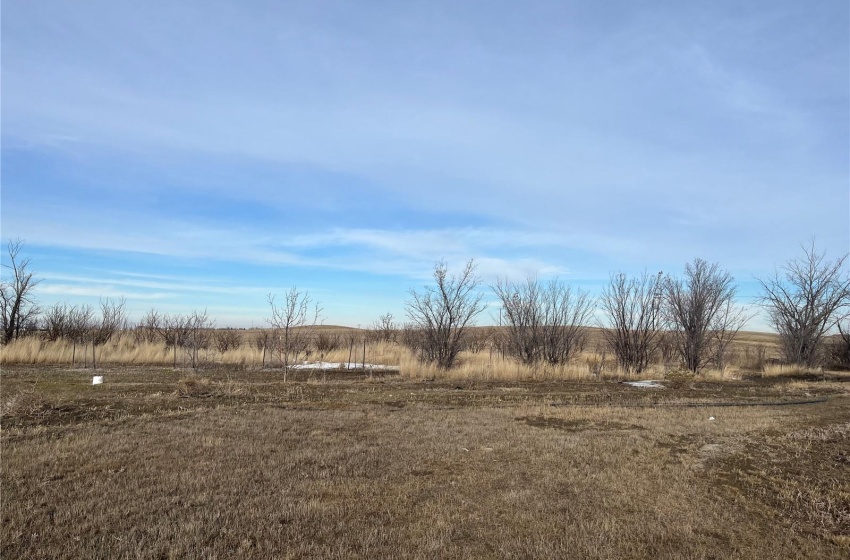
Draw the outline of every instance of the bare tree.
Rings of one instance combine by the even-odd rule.
[[[339,334],[335,333],[320,332],[316,334],[313,340],[313,344],[320,361],[324,361],[326,355],[330,352],[337,349],[341,346],[341,339]]]
[[[96,347],[104,344],[111,340],[118,333],[127,328],[128,322],[126,311],[126,301],[123,297],[118,300],[114,300],[110,298],[100,300],[101,315],[100,320],[93,324],[89,334],[89,338],[92,348],[93,369],[96,369]]]
[[[602,332],[621,368],[630,373],[641,373],[648,365],[651,357],[661,340],[661,318],[662,290],[661,273],[657,276],[652,276],[644,272],[640,277],[628,278],[624,273],[612,274],[608,284],[603,291],[600,302],[603,311],[607,317],[608,323]]]
[[[498,279],[496,285],[491,287],[501,302],[503,318],[507,327],[504,341],[506,353],[511,356],[528,365],[535,363],[540,359],[543,315],[541,300],[541,290],[538,280],[533,277],[528,277],[524,283],[513,283],[507,280]]]
[[[168,349],[172,349],[173,359],[173,367],[177,369],[178,353],[182,356],[181,363],[189,362],[190,367],[195,368],[200,364],[200,356],[199,351],[209,349],[214,339],[213,331],[215,322],[209,315],[205,308],[203,311],[195,310],[186,315],[177,314],[171,315],[163,315],[159,318],[157,331]]]
[[[68,337],[69,323],[69,319],[71,308],[67,303],[58,302],[44,310],[42,318],[42,327],[41,327],[43,339],[52,342]]]
[[[236,350],[242,345],[242,336],[239,330],[229,328],[217,330],[214,335],[216,347],[221,354],[230,350]]]
[[[579,290],[574,292],[571,287],[555,279],[543,285],[536,277],[531,276],[523,283],[513,283],[502,279],[492,288],[501,302],[505,321],[507,325],[507,352],[527,364],[544,361],[552,365],[566,363],[584,347],[586,340],[586,332],[583,327],[587,324],[594,310],[594,302],[588,293]]]
[[[464,349],[475,354],[479,353],[490,346],[494,334],[492,329],[484,327],[476,327],[468,330],[464,345]]]
[[[255,335],[254,342],[256,349],[262,352],[261,365],[261,369],[264,369],[265,365],[267,351],[271,348],[272,342],[272,333],[267,330],[263,329]]]
[[[541,290],[542,318],[542,358],[551,365],[567,363],[584,348],[586,341],[586,326],[594,311],[595,301],[588,293],[581,290],[572,291],[572,287],[553,279]]]
[[[661,364],[665,367],[669,367],[676,361],[678,361],[678,352],[676,342],[676,337],[675,333],[667,332],[659,333],[659,340],[656,349],[656,354]]]
[[[182,344],[187,353],[190,362],[193,369],[197,367],[199,359],[199,350],[208,349],[210,344],[211,334],[211,330],[214,325],[214,320],[211,319],[206,309],[202,311],[196,310],[186,317],[185,330]]]
[[[177,348],[182,348],[188,335],[188,329],[189,317],[177,313],[173,315],[163,315],[162,320],[160,324],[159,333],[166,348],[171,348],[174,352],[174,367],[177,367]]]
[[[847,254],[833,262],[825,261],[825,253],[817,253],[813,240],[808,247],[803,246],[803,257],[792,260],[768,278],[758,280],[762,289],[760,303],[768,312],[771,320],[781,339],[781,350],[786,362],[811,367],[816,366],[820,358],[819,352],[823,338],[836,324],[846,308],[850,305],[850,275],[843,269]]]
[[[314,327],[320,324],[321,310],[317,302],[311,309],[311,300],[308,291],[301,292],[296,287],[292,287],[285,295],[283,305],[277,305],[275,295],[269,294],[268,299],[271,310],[271,317],[266,321],[272,326],[278,353],[284,367],[284,383],[286,380],[287,372],[290,364],[297,360],[299,355],[307,352]]]
[[[9,240],[7,247],[9,263],[1,266],[10,272],[9,278],[0,280],[0,319],[2,330],[2,343],[6,344],[20,336],[33,326],[39,312],[39,308],[32,296],[32,291],[39,282],[33,272],[29,270],[30,258],[20,259],[19,255],[23,245],[23,240]]]
[[[71,307],[68,314],[68,326],[67,335],[72,344],[72,367],[75,365],[77,345],[85,345],[88,334],[93,328],[93,320],[94,312],[91,306],[87,305],[78,306]]]
[[[347,364],[347,369],[351,369],[353,362],[355,369],[357,364],[357,353],[356,348],[359,347],[361,342],[365,343],[365,336],[359,328],[350,330],[345,334],[345,339],[349,347],[349,352]],[[363,362],[364,371],[365,369],[365,356]]]
[[[711,264],[698,258],[686,265],[683,277],[668,276],[664,283],[664,310],[675,348],[685,367],[696,374],[714,359],[722,369],[722,359],[728,346],[748,319],[741,309],[735,307],[736,288],[729,273],[720,269],[717,263]]]
[[[177,369],[177,361],[178,349],[183,348],[189,336],[189,317],[178,314],[172,315],[164,315],[161,322],[162,326],[159,332],[162,337],[166,347],[172,349],[173,361],[173,367]]]
[[[150,308],[136,326],[134,332],[137,343],[145,342],[146,343],[155,343],[162,335],[164,317],[158,313],[155,309]]]
[[[384,315],[380,316],[378,320],[373,324],[372,329],[374,333],[374,340],[381,342],[394,342],[396,339],[398,327],[394,320],[393,314],[388,312]]]
[[[407,315],[415,327],[421,331],[422,341],[419,350],[419,356],[422,361],[435,364],[441,369],[448,369],[453,366],[464,341],[467,329],[474,324],[474,319],[485,307],[480,293],[476,293],[481,280],[475,275],[475,263],[470,259],[459,276],[449,276],[445,261],[435,264],[434,277],[437,286],[426,286],[423,292],[410,291],[411,299],[406,302]]]
[[[838,334],[834,339],[830,348],[830,361],[832,366],[846,369],[850,368],[850,315],[844,320],[837,322]]]
[[[748,313],[741,307],[736,307],[732,301],[728,301],[720,311],[712,327],[713,349],[715,366],[722,371],[726,364],[726,356],[731,345],[738,333],[754,315]]]
[[[412,351],[418,353],[424,344],[425,337],[424,337],[422,329],[416,324],[408,322],[402,325],[399,332],[399,343]]]

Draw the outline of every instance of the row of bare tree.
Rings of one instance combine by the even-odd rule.
[[[99,306],[99,315],[91,305],[72,306],[65,303],[58,303],[49,307],[44,311],[42,321],[42,332],[45,339],[52,341],[64,339],[72,343],[72,364],[76,363],[76,350],[78,345],[91,347],[92,367],[97,368],[96,355],[96,348],[105,344],[112,340],[115,336],[128,328],[129,322],[126,310],[126,302],[123,298],[116,300],[107,298],[101,300]]]
[[[684,277],[642,275],[631,278],[622,273],[613,275],[598,301],[587,292],[572,287],[556,279],[545,283],[533,276],[520,283],[500,278],[492,288],[500,306],[500,323],[504,320],[505,328],[502,350],[526,365],[542,363],[553,365],[566,364],[585,348],[587,337],[586,327],[598,322],[595,315],[598,304],[607,322],[604,335],[620,366],[633,373],[644,370],[663,339],[661,334],[672,333],[672,341],[685,367],[696,372],[712,360],[720,366],[729,344],[748,319],[742,309],[735,307],[735,289],[729,274],[698,258],[686,267]],[[416,349],[421,359],[444,369],[452,367],[465,341],[474,319],[484,308],[474,264],[471,260],[459,276],[449,276],[445,263],[437,263],[434,274],[435,286],[426,287],[424,292],[412,291],[406,311],[418,336],[407,335],[404,340]]]
[[[721,368],[730,344],[751,316],[735,304],[737,293],[732,276],[718,266],[698,258],[686,265],[683,275],[613,274],[598,299],[557,280],[542,282],[533,276],[520,283],[501,278],[492,286],[506,329],[498,344],[504,352],[525,364],[547,363],[555,365],[569,362],[585,347],[588,325],[601,326],[609,348],[624,371],[641,372],[658,350],[677,356],[683,367],[696,372],[710,365]],[[838,335],[830,348],[833,358],[850,365],[850,276],[844,268],[847,255],[831,262],[811,244],[803,249],[803,256],[790,261],[770,277],[758,280],[763,290],[759,300],[778,332],[785,362],[812,367],[818,364],[824,353],[824,340],[837,325]],[[435,264],[434,285],[411,291],[405,308],[410,322],[401,330],[389,312],[372,325],[371,340],[400,341],[414,349],[420,359],[444,369],[453,367],[461,350],[479,345],[469,331],[486,305],[473,260],[457,275],[450,275],[445,262]],[[61,302],[42,311],[31,295],[38,282],[27,260],[20,257],[21,241],[10,241],[7,248],[9,259],[0,288],[0,324],[4,344],[38,329],[50,340],[65,338],[74,344],[91,345],[93,351],[129,325],[124,300],[101,300],[99,317],[91,306],[70,306]],[[270,293],[270,330],[262,333],[255,342],[263,352],[263,366],[267,353],[286,369],[311,353],[311,343],[322,356],[340,343],[316,333],[321,322],[321,308],[312,302],[308,292],[292,287],[280,302]],[[133,330],[141,341],[161,341],[174,352],[175,367],[180,348],[194,368],[200,351],[214,344],[221,352],[239,347],[242,337],[233,330],[213,331],[214,323],[205,310],[185,315],[161,315],[152,309]]]
[[[608,346],[622,369],[636,374],[646,369],[656,351],[675,354],[684,368],[696,373],[711,365],[722,369],[731,343],[752,316],[736,304],[737,292],[733,277],[717,265],[697,258],[686,265],[683,275],[644,274],[630,277],[623,273],[612,274],[598,300],[557,280],[544,283],[532,276],[520,283],[500,278],[492,288],[500,306],[500,324],[504,318],[507,334],[502,348],[522,363],[566,364],[585,347],[587,332],[583,327],[594,324],[601,327]],[[836,325],[840,333],[828,350],[850,367],[850,277],[844,269],[847,255],[829,263],[813,244],[803,248],[803,257],[791,261],[770,277],[758,280],[763,290],[759,300],[780,336],[782,353],[786,362],[813,368],[823,358],[824,339]],[[452,367],[478,314],[485,308],[474,263],[470,260],[460,275],[449,276],[445,262],[435,265],[434,286],[426,286],[423,292],[413,290],[406,309],[413,330],[403,338],[423,360],[444,369]]]
[[[611,277],[600,298],[600,304],[610,326],[603,333],[620,366],[627,371],[640,372],[647,368],[652,356],[659,350],[676,355],[684,368],[695,373],[710,365],[723,369],[725,357],[731,343],[750,318],[742,308],[735,305],[736,289],[729,273],[701,259],[696,259],[686,265],[683,276],[644,274],[630,278],[621,273]]]

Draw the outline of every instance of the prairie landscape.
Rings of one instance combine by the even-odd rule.
[[[808,372],[768,365],[760,372],[744,361],[758,355],[768,361],[775,350],[775,335],[741,332],[729,370],[694,376],[657,367],[638,377],[658,379],[660,387],[641,388],[622,383],[628,376],[617,370],[593,374],[594,353],[586,352],[569,368],[537,372],[506,362],[486,348],[462,353],[458,368],[444,373],[422,370],[399,343],[369,342],[367,362],[398,367],[390,369],[296,369],[284,381],[280,364],[258,365],[255,355],[210,355],[195,368],[156,362],[150,348],[130,360],[132,343],[124,337],[100,359],[99,369],[9,360],[18,341],[5,347],[2,381],[2,557],[7,558],[427,558],[847,558],[850,543],[850,374],[834,371]],[[346,362],[349,348],[322,357],[328,361]],[[102,375],[105,383],[92,386],[92,374]]]
[[[0,559],[806,559],[850,559],[850,165],[850,3],[846,1],[604,2],[533,0],[526,2],[319,2],[2,0],[0,146]]]

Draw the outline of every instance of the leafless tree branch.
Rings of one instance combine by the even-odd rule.
[[[506,351],[527,365],[542,361],[553,365],[566,363],[584,347],[586,340],[584,327],[594,311],[594,301],[587,292],[577,291],[555,279],[544,285],[535,277],[528,277],[524,283],[515,283],[500,279],[492,288],[500,301],[507,327]]]
[[[474,324],[474,319],[484,308],[481,294],[476,291],[481,282],[475,274],[475,264],[471,259],[460,274],[449,277],[446,262],[436,263],[434,272],[435,286],[426,286],[422,291],[410,290],[410,298],[406,303],[406,312],[413,326],[420,334],[417,348],[420,360],[427,363],[432,363],[441,369],[450,369],[454,364],[463,344],[468,328]]]
[[[813,240],[808,247],[803,247],[803,256],[792,260],[768,278],[757,279],[762,289],[760,303],[767,311],[781,339],[781,348],[786,362],[811,367],[818,365],[820,358],[819,352],[823,338],[836,324],[850,304],[850,277],[844,269],[847,254],[832,262],[825,261],[825,253],[818,253]]]
[[[30,259],[19,257],[23,244],[22,240],[18,239],[7,243],[8,264],[2,264],[4,271],[10,271],[6,278],[0,280],[0,327],[2,327],[2,343],[6,344],[19,337],[35,327],[40,310],[32,295],[32,291],[40,281],[35,277],[35,273],[29,269]]]
[[[603,333],[621,368],[630,373],[641,373],[648,365],[651,357],[661,340],[661,325],[662,288],[661,275],[652,276],[644,272],[640,277],[628,278],[624,273],[612,274],[608,284],[604,289],[599,302],[608,320]]]
[[[730,274],[720,269],[718,263],[711,264],[698,258],[686,265],[683,277],[668,276],[664,283],[664,310],[674,346],[685,368],[695,373],[701,370],[710,362],[715,362],[719,368],[723,368],[723,359],[729,345],[748,319],[743,310],[735,306],[736,287]]]
[[[268,294],[268,300],[271,310],[271,316],[267,321],[273,329],[273,338],[272,343],[276,349],[283,365],[285,382],[290,364],[294,364],[300,356],[307,353],[315,327],[321,324],[321,309],[318,303],[311,305],[312,301],[307,291],[302,292],[293,286],[284,296],[283,304],[276,304],[276,295]]]

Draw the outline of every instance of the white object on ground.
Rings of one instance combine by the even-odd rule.
[[[104,379],[103,376],[93,376],[92,379],[92,385],[102,384]]]
[[[627,385],[640,388],[665,388],[663,384],[659,381],[655,380],[643,380],[641,381],[627,381],[621,382]]]
[[[708,418],[709,421],[713,421],[716,419],[714,418],[716,417],[712,416]]]
[[[352,369],[364,369],[364,364],[362,363],[332,362],[306,362],[301,364],[291,366],[291,369],[317,369],[321,370]],[[394,370],[399,368],[391,366],[365,363],[365,369],[378,370]]]

